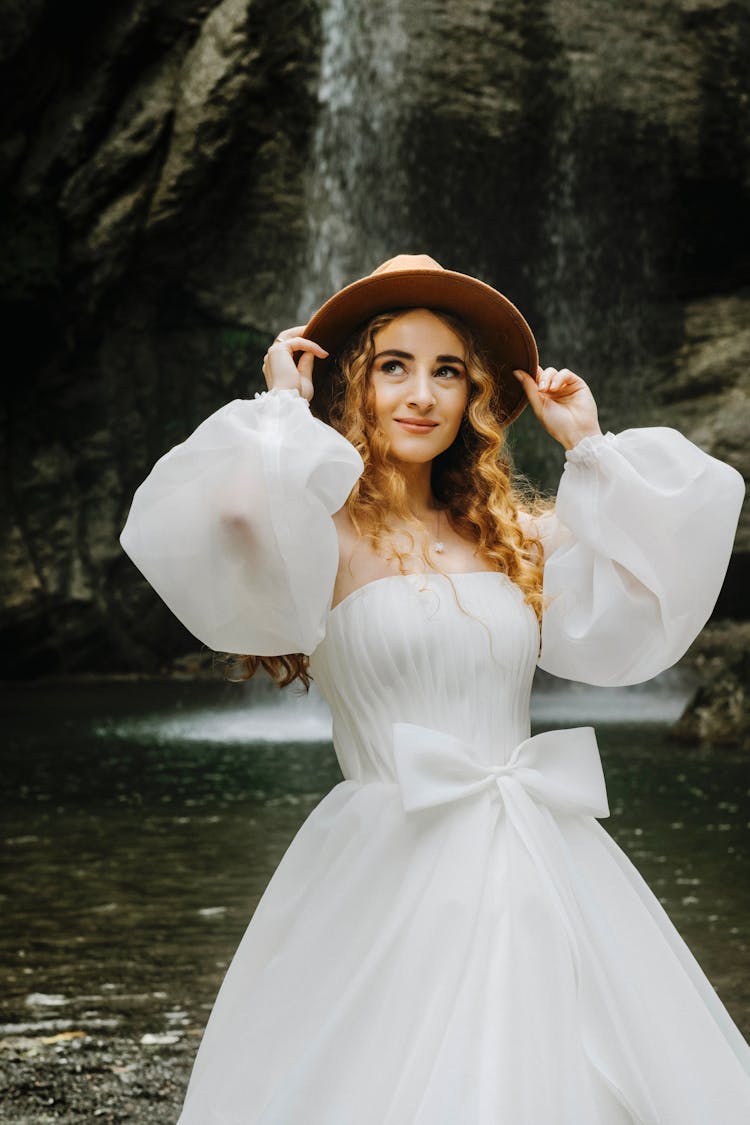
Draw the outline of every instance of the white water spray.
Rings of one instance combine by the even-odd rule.
[[[369,273],[382,261],[394,255],[402,231],[409,176],[401,158],[402,120],[409,93],[409,50],[402,12],[403,0],[387,0],[375,6],[359,0],[329,0],[322,10],[322,50],[318,96],[318,115],[306,193],[307,247],[301,271],[295,323],[306,323],[313,311],[342,286]]]

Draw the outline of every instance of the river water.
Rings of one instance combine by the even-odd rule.
[[[9,684],[1,688],[3,885],[2,894],[0,1040],[6,1051],[35,1051],[44,1042],[60,1054],[89,1041],[104,1049],[110,1040],[180,1059],[185,1074],[227,964],[272,873],[304,818],[341,776],[330,741],[330,721],[323,701],[288,690],[281,694],[270,683],[168,682]],[[680,713],[686,687],[666,674],[645,687],[611,692],[543,680],[534,695],[533,730],[593,722],[597,729],[612,814],[603,824],[648,880],[746,1036],[750,1033],[750,818],[747,764],[739,751],[685,746],[669,740],[667,721]],[[63,1116],[1,1116],[0,1121],[76,1120]]]

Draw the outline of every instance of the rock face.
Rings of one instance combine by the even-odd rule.
[[[85,670],[154,670],[196,645],[140,578],[116,542],[133,492],[157,457],[223,402],[259,388],[261,355],[278,328],[303,322],[330,292],[398,252],[429,252],[445,265],[483,277],[519,303],[536,331],[544,362],[579,370],[598,398],[602,428],[669,424],[747,473],[748,256],[743,241],[748,202],[750,16],[744,6],[718,0],[685,0],[656,7],[645,0],[614,8],[605,0],[546,1],[390,0],[369,7],[358,0],[144,0],[103,5],[84,0],[64,5],[0,0],[4,31],[0,60],[6,117],[0,135],[3,253],[0,269],[4,339],[11,375],[3,393],[5,477],[2,494],[3,675]],[[527,410],[511,434],[519,466],[546,488],[555,488],[562,454]],[[745,519],[718,613],[745,617],[750,527]]]
[[[297,269],[304,218],[304,159],[314,113],[317,12],[311,4],[226,0],[216,5],[179,0],[169,3],[142,2],[116,5],[75,4],[62,18],[42,8],[2,5],[16,34],[15,51],[4,62],[5,85],[18,109],[0,147],[4,193],[3,327],[14,367],[4,403],[7,475],[2,496],[4,543],[2,570],[4,675],[34,674],[52,670],[155,668],[168,655],[196,644],[160,605],[119,550],[118,537],[134,489],[155,459],[221,403],[258,387],[261,357],[285,309],[287,277]]]
[[[677,724],[672,728],[671,737],[680,742],[732,745],[746,752],[750,747],[750,621],[739,622],[725,622],[707,627],[691,647],[685,659],[701,675],[701,682]]]
[[[694,441],[718,457],[731,463],[750,480],[750,311],[750,288],[729,294],[713,295],[685,302],[682,343],[672,360],[671,369],[659,385],[654,401],[662,404],[662,415],[669,424],[689,434]],[[746,509],[737,534],[736,549],[746,556],[750,550],[750,523]]]

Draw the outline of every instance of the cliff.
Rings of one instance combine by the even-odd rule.
[[[5,32],[0,57],[4,118],[0,134],[3,248],[0,281],[6,377],[3,390],[2,591],[3,676],[52,672],[157,670],[195,646],[122,554],[117,540],[133,491],[157,458],[221,403],[259,388],[261,355],[278,329],[302,322],[331,291],[397,252],[428,252],[446,266],[481,276],[520,304],[538,335],[543,362],[578,370],[596,394],[603,428],[671,424],[748,475],[747,419],[750,281],[747,252],[750,14],[744,4],[706,0],[612,6],[606,0],[425,3],[288,0],[145,0],[109,4],[0,1]],[[546,487],[555,487],[562,454],[527,411],[512,433],[518,465]],[[750,525],[744,517],[717,618],[745,618]]]

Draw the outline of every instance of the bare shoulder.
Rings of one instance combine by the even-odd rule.
[[[346,507],[346,505],[333,514],[332,518],[341,542],[352,540],[357,538],[356,530]]]
[[[345,507],[332,515],[339,542],[339,561],[333,594],[333,604],[335,605],[372,577],[373,559],[368,551],[363,558],[361,548],[362,544],[356,529]]]
[[[359,540],[357,531],[345,506],[332,515],[332,519],[338,536],[339,548],[340,566],[347,564],[352,556]]]

